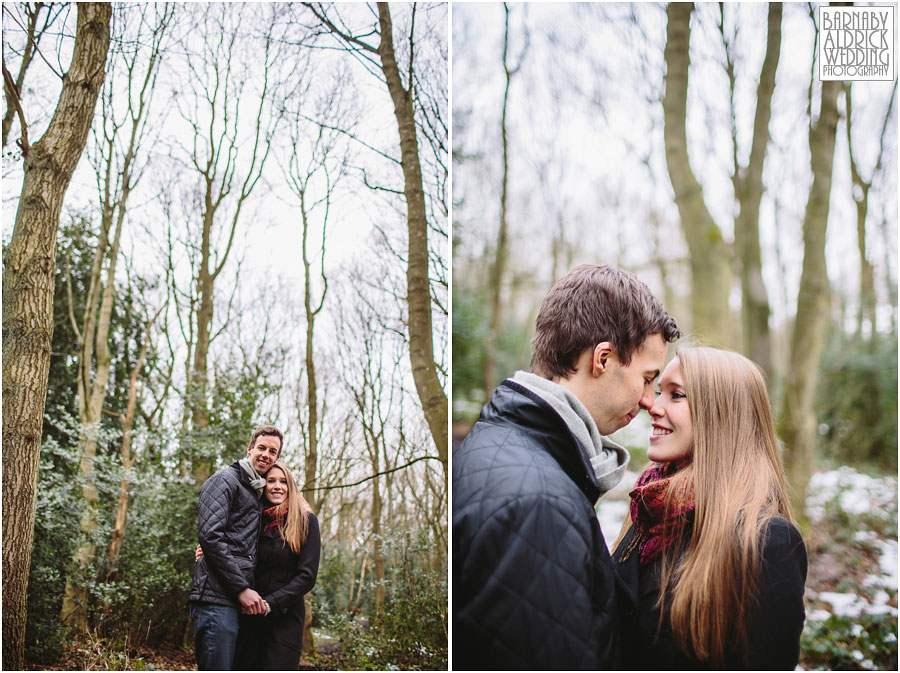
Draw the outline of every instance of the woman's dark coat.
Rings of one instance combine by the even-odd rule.
[[[271,606],[271,613],[265,616],[241,615],[240,628],[233,670],[298,670],[305,617],[304,595],[313,588],[318,571],[320,552],[320,536],[317,517],[309,512],[308,517],[309,528],[307,538],[297,555],[283,542],[278,529],[264,529],[259,536],[255,589]]]
[[[805,618],[803,599],[807,567],[807,555],[804,543],[797,529],[785,519],[775,518],[768,524],[762,549],[758,604],[750,614],[747,648],[736,647],[727,653],[723,668],[727,670],[794,670],[799,660],[799,642]],[[635,532],[632,527],[613,554],[617,572],[626,590],[620,600],[624,668],[639,670],[694,670],[711,668],[709,662],[702,662],[676,648],[668,617],[664,619],[658,637],[659,611],[656,606],[659,590],[658,576],[660,563],[656,560],[642,567],[639,562],[640,552],[636,549],[623,564],[619,560]]]

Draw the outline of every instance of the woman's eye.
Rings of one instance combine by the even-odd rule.
[[[683,399],[686,397],[684,393],[678,392],[673,392],[672,395],[673,399]]]

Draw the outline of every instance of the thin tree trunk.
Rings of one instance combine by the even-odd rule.
[[[392,100],[400,138],[401,160],[405,183],[404,192],[407,208],[408,240],[407,289],[409,348],[411,367],[417,392],[444,471],[445,483],[448,475],[448,428],[447,397],[440,384],[434,359],[432,329],[432,307],[428,269],[427,219],[421,169],[419,158],[412,96],[403,86],[393,47],[391,14],[388,3],[380,2],[378,6],[381,38],[378,49],[383,71]]]
[[[665,94],[663,100],[665,151],[667,166],[690,255],[692,331],[717,345],[728,346],[731,341],[729,297],[732,273],[728,247],[704,203],[701,186],[692,172],[688,154],[686,128],[686,112],[689,66],[690,20],[694,3],[673,2],[668,5],[667,39],[664,54],[667,67]]]
[[[72,175],[83,150],[104,76],[110,37],[111,6],[103,3],[79,3],[74,51],[55,113],[45,134],[34,146],[25,148],[25,176],[3,280],[3,595],[3,651],[5,668],[18,669],[23,665],[27,586],[32,545],[38,465],[43,409],[46,396],[52,328],[55,252],[61,206]]]
[[[866,239],[866,222],[868,210],[868,194],[877,174],[882,166],[885,147],[885,138],[898,85],[895,80],[890,102],[881,131],[879,155],[868,182],[862,177],[853,151],[852,130],[852,89],[850,83],[845,83],[844,87],[846,106],[846,129],[850,167],[853,186],[853,196],[857,211],[857,238],[860,266],[860,278],[859,301],[857,316],[857,334],[861,339],[864,335],[864,326],[868,324],[871,336],[876,331],[876,301],[874,285],[874,268],[868,258]]]
[[[375,588],[375,619],[380,620],[384,613],[384,605],[386,593],[385,580],[385,563],[383,547],[381,519],[382,513],[382,496],[380,490],[380,480],[377,476],[373,481],[373,493],[371,507],[372,528],[373,536],[373,561],[376,587]],[[374,466],[378,467],[377,460]]]
[[[356,597],[351,610],[351,614],[355,614],[359,609],[367,566],[368,558],[368,550],[366,550],[363,558]]]
[[[770,308],[766,289],[763,281],[760,245],[759,214],[763,191],[762,175],[770,137],[771,102],[774,90],[781,43],[782,3],[770,3],[768,11],[768,31],[766,52],[757,89],[757,102],[749,164],[744,170],[738,170],[736,150],[735,146],[735,192],[739,202],[740,210],[735,222],[735,246],[741,269],[742,313],[744,353],[761,367],[769,381],[772,375],[772,348],[769,325]]]
[[[17,112],[17,107],[21,106],[21,98],[25,75],[28,68],[38,47],[39,42],[51,21],[52,6],[48,8],[48,18],[41,30],[37,30],[37,22],[41,9],[46,6],[45,3],[38,2],[31,6],[24,4],[24,10],[28,19],[28,25],[26,31],[26,43],[22,55],[19,71],[14,82],[8,81],[4,76],[4,91],[7,107],[7,111],[2,120],[2,147],[6,146],[13,120]]]
[[[489,332],[486,344],[485,367],[483,382],[483,394],[485,402],[489,399],[498,382],[497,364],[498,340],[502,314],[501,293],[508,251],[507,246],[508,233],[507,210],[509,170],[509,156],[507,116],[510,86],[512,78],[521,68],[522,58],[516,67],[511,68],[508,61],[509,49],[509,7],[504,2],[505,19],[503,53],[502,59],[505,76],[505,83],[501,119],[502,171],[500,210],[500,219],[496,244],[494,262],[491,268],[490,279],[491,298]]]
[[[108,556],[107,580],[117,579],[117,571],[119,554],[125,533],[129,500],[129,487],[128,472],[134,464],[137,456],[131,453],[133,424],[137,405],[137,394],[138,378],[145,361],[150,338],[150,329],[166,305],[163,305],[145,327],[143,340],[137,361],[130,375],[129,384],[129,394],[126,412],[122,417],[123,427],[123,434],[120,446],[120,454],[122,462],[122,475],[120,484],[117,511]],[[158,408],[151,414],[147,422],[151,423]]]
[[[82,346],[79,365],[78,402],[80,429],[79,441],[83,507],[80,528],[82,538],[73,556],[76,567],[82,570],[93,563],[96,550],[90,539],[97,525],[97,508],[98,494],[94,480],[94,466],[102,409],[106,398],[111,366],[109,347],[109,331],[115,299],[115,279],[121,238],[131,192],[141,177],[143,169],[135,163],[140,150],[145,118],[154,91],[162,37],[172,10],[168,10],[152,33],[149,63],[141,80],[135,80],[138,57],[136,52],[126,64],[128,89],[128,114],[122,122],[117,122],[112,103],[113,92],[109,90],[102,94],[103,107],[101,155],[100,165],[95,168],[103,185],[101,204],[102,217],[100,237],[94,258],[81,334]],[[68,576],[60,618],[67,624],[84,630],[87,626],[84,609],[86,593],[76,577]],[[121,157],[117,148],[121,144],[123,127],[130,122],[125,150]],[[107,266],[105,283],[101,283],[101,271],[105,260]],[[107,238],[115,217],[115,228],[111,243]]]
[[[817,377],[828,318],[827,311],[830,291],[825,258],[826,230],[829,210],[836,129],[838,121],[837,98],[842,83],[829,81],[823,83],[821,108],[818,120],[810,127],[809,138],[813,179],[806,207],[803,226],[804,254],[795,321],[791,341],[790,358],[779,433],[785,444],[785,466],[794,496],[794,514],[803,520],[806,487],[813,470],[816,429],[814,406]]]

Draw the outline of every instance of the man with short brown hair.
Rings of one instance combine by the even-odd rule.
[[[282,432],[272,424],[256,427],[251,435],[246,457],[219,471],[206,481],[201,490],[198,508],[198,535],[203,554],[195,566],[189,596],[190,610],[194,628],[195,651],[199,670],[231,670],[237,637],[240,612],[263,615],[267,611],[265,601],[253,588],[261,510],[261,499],[265,486],[264,475],[279,457],[283,440]]]
[[[453,669],[608,669],[617,667],[615,573],[594,509],[597,499],[620,481],[629,461],[627,450],[605,437],[628,424],[640,412],[653,404],[653,383],[663,367],[668,343],[680,337],[676,324],[646,286],[630,272],[611,266],[579,265],[554,284],[542,302],[532,343],[532,373],[520,372],[499,384],[475,425],[453,457]]]

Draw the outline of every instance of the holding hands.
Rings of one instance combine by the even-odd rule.
[[[238,595],[238,599],[241,605],[241,610],[243,614],[258,615],[267,615],[271,612],[271,608],[268,603],[255,591],[249,587]],[[198,561],[203,555],[202,546],[198,544],[195,553],[195,561]]]

